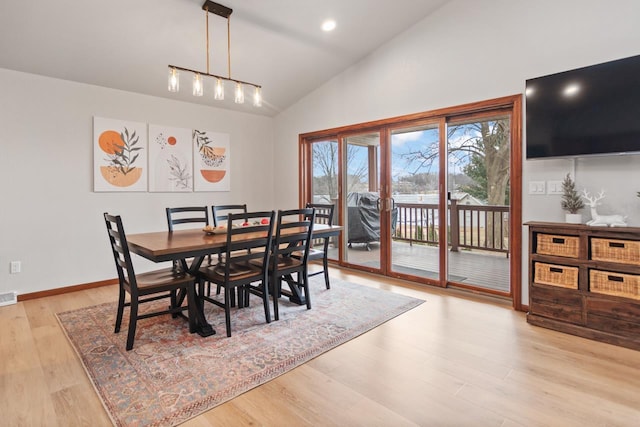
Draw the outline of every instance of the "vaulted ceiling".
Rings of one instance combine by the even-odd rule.
[[[206,13],[202,8],[203,0],[30,0],[26,1],[1,1],[0,6],[0,68],[4,68],[117,89],[269,116],[274,116],[440,7],[449,0],[224,0],[217,2],[234,9],[230,18],[231,74],[233,78],[262,85],[263,108],[254,108],[249,100],[242,105],[235,104],[228,85],[224,102],[213,100],[213,82],[206,82],[204,97],[191,96],[191,75],[182,72],[180,93],[170,93],[167,89],[168,64],[206,72]],[[212,74],[227,76],[227,21],[223,18],[209,14],[210,70]],[[334,32],[324,33],[319,26],[327,17],[337,20]]]

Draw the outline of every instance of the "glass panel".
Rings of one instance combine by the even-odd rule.
[[[439,243],[438,217],[439,187],[438,183],[439,157],[439,131],[437,125],[424,126],[426,127],[402,129],[393,131],[391,137],[391,191],[395,206],[391,214],[391,269],[396,272],[439,280]]]
[[[334,224],[341,224],[337,217],[338,189],[339,148],[337,140],[330,140],[326,141],[312,142],[312,199],[313,203],[328,204],[332,204],[336,205],[335,211]],[[328,258],[336,260],[339,258],[337,241],[338,243],[338,237],[330,239],[330,244],[328,252]]]
[[[379,167],[379,155],[380,137],[378,132],[362,135],[352,136],[345,138],[345,162],[346,168],[344,192],[346,196],[344,213],[346,226],[344,232],[346,248],[344,252],[344,262],[380,269],[380,214],[378,209],[380,172]]]
[[[450,238],[450,249],[448,257],[448,280],[484,288],[505,292],[509,292],[509,188],[510,166],[510,121],[508,116],[490,118],[449,124],[447,132],[448,170],[448,189],[450,193],[449,214]]]

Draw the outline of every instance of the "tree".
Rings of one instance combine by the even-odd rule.
[[[584,208],[584,203],[581,197],[578,193],[575,186],[575,182],[571,179],[570,174],[567,174],[564,179],[562,183],[562,187],[563,193],[561,201],[561,205],[562,209],[572,214],[576,214],[580,209]]]
[[[313,154],[313,181],[314,195],[325,195],[329,198],[328,202],[338,197],[338,170],[339,158],[338,145],[336,141],[325,141],[312,144]],[[355,190],[359,190],[367,178],[368,166],[366,160],[358,159],[357,152],[358,146],[351,144],[347,144],[347,164],[349,173],[347,177],[347,192],[351,192]]]

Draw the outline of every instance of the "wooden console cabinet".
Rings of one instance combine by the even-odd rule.
[[[624,227],[618,228],[594,227],[564,223],[528,222],[529,232],[529,312],[527,316],[528,323],[612,344],[640,350],[640,228]]]

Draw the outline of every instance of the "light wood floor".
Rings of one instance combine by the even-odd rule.
[[[331,277],[381,288],[425,299],[424,304],[266,384],[187,422],[187,426],[506,426],[640,426],[640,352],[596,342],[528,325],[524,313],[516,312],[503,302],[458,291],[418,287],[387,279],[334,269]],[[101,288],[23,302],[0,309],[0,426],[103,426],[110,422],[81,365],[58,324],[54,313],[116,299],[116,287]]]

